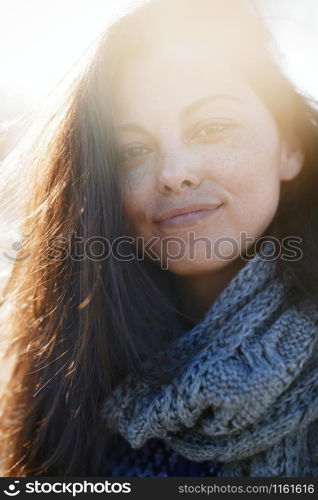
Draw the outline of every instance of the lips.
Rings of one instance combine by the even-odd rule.
[[[219,209],[222,204],[220,201],[219,203],[197,204],[193,204],[180,207],[164,212],[158,217],[155,220],[156,224],[161,228],[176,227],[181,227],[195,224],[202,219],[206,217],[215,213]]]

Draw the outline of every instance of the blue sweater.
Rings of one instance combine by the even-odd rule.
[[[111,459],[104,467],[101,475],[104,477],[207,477],[216,476],[220,477],[222,472],[222,463],[217,463],[210,461],[197,462],[191,461],[173,451],[164,441],[158,438],[149,439],[142,448],[134,449],[123,439],[119,440],[115,447],[116,451],[112,454]]]

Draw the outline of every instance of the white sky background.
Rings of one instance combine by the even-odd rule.
[[[257,2],[269,23],[283,57],[283,66],[288,75],[290,76],[298,88],[308,95],[318,99],[318,0],[259,0]]]
[[[0,124],[15,118],[29,110],[50,92],[98,35],[117,15],[143,0],[0,0],[0,59],[1,65],[0,94]],[[318,0],[257,0],[272,28],[284,57],[284,66],[298,87],[307,93],[318,98]]]
[[[43,98],[54,88],[76,61],[97,37],[100,32],[121,12],[126,9],[128,4],[133,4],[126,0],[0,0],[0,55],[1,69],[0,92],[1,99],[0,108],[0,121],[6,117],[10,118],[16,116],[22,108],[26,110]]]

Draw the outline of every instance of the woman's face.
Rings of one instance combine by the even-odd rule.
[[[138,246],[144,246],[146,258],[150,258],[176,274],[193,275],[224,267],[260,237],[272,220],[278,205],[281,181],[293,178],[301,168],[301,158],[292,154],[281,138],[272,115],[236,67],[223,57],[210,40],[182,38],[152,46],[148,53],[130,60],[121,68],[114,85],[114,120],[119,158],[118,168],[122,170],[124,211],[129,223],[130,235],[139,236]],[[172,210],[181,208],[189,213],[170,217]]]

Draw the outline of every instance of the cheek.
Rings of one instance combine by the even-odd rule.
[[[122,196],[124,213],[130,229],[137,235],[142,233],[142,227],[144,227],[147,222],[146,213],[146,208],[149,207],[149,201],[153,192],[153,184],[149,175],[146,175],[142,168],[137,168],[125,171],[122,177]]]
[[[274,136],[263,137],[259,135],[249,135],[232,140],[231,147],[224,151],[223,161],[219,163],[224,167],[219,173],[218,179],[225,188],[229,197],[228,223],[232,226],[255,235],[264,231],[274,215],[279,202],[280,182],[279,172],[280,152],[279,143]]]
[[[213,160],[218,171],[218,177],[228,180],[230,184],[235,184],[244,191],[255,187],[255,183],[265,185],[266,181],[279,180],[279,170],[280,150],[279,143],[273,134],[266,137],[261,130],[256,134],[249,133],[241,134],[233,137],[225,144],[221,148],[218,157]],[[218,164],[222,168],[217,168]]]

